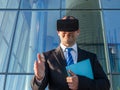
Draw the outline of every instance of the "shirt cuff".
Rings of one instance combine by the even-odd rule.
[[[37,85],[40,85],[42,82],[45,76],[45,74],[41,80],[40,80],[35,76],[34,78]]]

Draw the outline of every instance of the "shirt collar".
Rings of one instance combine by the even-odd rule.
[[[60,44],[61,49],[62,47],[63,52],[65,52],[65,49],[68,48],[73,48],[73,51],[77,52],[77,44],[75,43],[72,47],[68,47],[64,46],[61,42]]]

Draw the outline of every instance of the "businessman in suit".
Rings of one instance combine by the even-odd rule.
[[[34,72],[35,74],[32,80],[32,85],[31,83],[32,90],[44,90],[48,84],[48,86],[49,90],[109,90],[110,86],[109,80],[108,79],[100,64],[97,59],[96,54],[80,49],[77,44],[76,41],[77,38],[80,33],[79,26],[79,20],[72,16],[65,16],[61,19],[57,20],[57,31],[58,35],[60,38],[60,44],[57,48],[44,53],[40,55],[38,52],[37,57],[38,60],[34,62]],[[75,74],[70,70],[66,71],[66,68],[64,68],[68,65],[67,60],[66,52],[67,54],[66,48],[72,48],[72,51],[70,52],[72,56],[73,64],[82,61],[86,59],[90,59],[90,61],[93,73],[94,79],[91,79],[85,76]],[[71,75],[69,76],[68,77],[68,72]],[[77,68],[81,68],[83,67],[79,67]]]

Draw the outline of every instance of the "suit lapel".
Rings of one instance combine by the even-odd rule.
[[[63,67],[64,66],[65,67],[66,66],[66,62],[62,49],[61,50],[60,45],[56,50],[56,57],[59,64]]]
[[[87,57],[83,50],[78,47],[78,58],[77,62],[87,59],[86,57]]]
[[[61,50],[60,45],[56,50],[56,54],[55,54],[57,62],[58,62],[61,69],[65,76],[66,78],[68,74],[67,73],[65,68],[66,66],[66,62],[62,49]]]

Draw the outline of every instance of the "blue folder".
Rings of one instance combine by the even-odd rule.
[[[70,70],[74,73],[78,75],[86,76],[87,77],[91,79],[94,79],[92,69],[91,64],[89,59],[87,59],[82,61],[81,61],[75,64],[74,64],[67,66],[66,65],[66,70]]]

